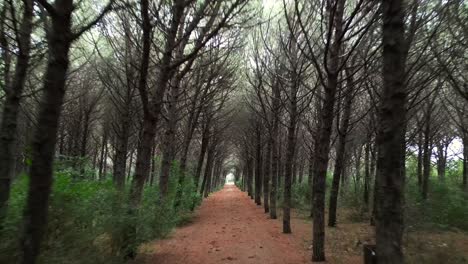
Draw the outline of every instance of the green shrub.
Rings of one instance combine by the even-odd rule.
[[[129,203],[128,190],[124,193],[117,191],[111,180],[97,181],[82,175],[93,175],[81,170],[78,172],[62,163],[58,165],[50,198],[47,231],[43,241],[39,263],[55,264],[122,263],[124,251],[128,248],[134,248],[143,243],[167,236],[180,221],[187,221],[189,211],[201,202],[201,196],[197,194],[191,175],[187,176],[181,185],[177,185],[180,172],[178,165],[174,164],[171,173],[168,196],[164,203],[159,202],[158,186],[145,186],[142,200],[139,210],[134,214],[129,214]],[[7,217],[2,231],[0,243],[0,263],[17,263],[20,252],[19,243],[23,225],[22,216],[27,193],[28,177],[23,175],[13,183]],[[125,237],[125,229],[133,225],[136,229],[135,239],[130,243]],[[174,208],[175,198],[179,190],[181,194],[180,207]]]

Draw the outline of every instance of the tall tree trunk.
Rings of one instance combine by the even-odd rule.
[[[420,130],[418,133],[418,144],[417,163],[417,180],[418,186],[422,191],[423,173],[423,150],[424,146],[423,141],[423,130],[421,127]]]
[[[151,187],[152,185],[153,187],[155,177],[156,169],[156,146],[153,145],[152,150],[152,152],[151,157],[152,155],[151,164],[150,181],[149,183]]]
[[[144,116],[143,117],[142,137],[138,146],[135,171],[131,189],[131,199],[130,203],[132,208],[136,209],[139,205],[144,184],[149,175],[151,160],[151,151],[153,144],[166,90],[175,72],[171,64],[178,28],[183,15],[183,7],[180,6],[180,1],[176,1],[171,11],[173,12],[161,62],[161,67],[157,79],[158,86],[154,94],[149,95],[147,89],[147,80],[150,56],[152,27],[149,15],[149,0],[140,0],[141,9],[143,37],[142,39],[143,45],[140,66],[140,74],[138,88],[142,100]],[[136,248],[130,254],[134,257]],[[151,101],[148,97],[151,96]]]
[[[463,137],[463,157],[462,176],[462,188],[466,191],[468,191],[468,133],[465,132],[465,134]]]
[[[202,171],[203,163],[209,142],[210,137],[209,126],[209,120],[205,125],[202,134],[202,139],[200,153],[198,159],[195,176],[194,178],[195,184],[195,189],[198,190],[199,183],[199,179]]]
[[[171,86],[170,98],[168,100],[168,107],[167,105],[168,117],[167,125],[163,139],[164,138],[162,146],[162,153],[161,170],[159,178],[159,184],[160,194],[162,198],[166,197],[168,193],[170,172],[172,164],[175,159],[176,153],[176,129],[178,117],[178,113],[177,104],[179,96],[180,80],[176,77]],[[182,175],[180,180],[183,180]]]
[[[329,64],[324,67],[328,67],[327,82],[325,89],[324,99],[320,114],[318,137],[315,147],[316,160],[314,177],[316,178],[314,182],[314,201],[313,206],[314,210],[313,231],[313,248],[312,261],[325,261],[325,209],[324,211],[325,203],[326,175],[328,166],[331,135],[334,117],[335,97],[338,84],[341,42],[342,38],[343,16],[345,0],[336,0],[336,8],[334,12],[330,12],[330,24],[334,24],[334,37],[333,42],[330,47],[330,57]]]
[[[137,150],[137,155],[135,167],[135,173],[131,184],[130,198],[131,198],[130,202],[131,210],[136,210],[139,206],[143,190],[143,188],[150,171],[151,157],[152,146],[154,145],[156,130],[156,119],[153,117],[146,117],[143,121],[143,130]]]
[[[376,234],[376,243],[377,263],[390,264],[404,263],[402,248],[403,219],[404,183],[405,168],[404,159],[405,155],[406,105],[405,72],[404,48],[405,44],[404,35],[404,7],[403,0],[384,0],[381,7],[383,23],[382,29],[383,61],[383,89],[380,95],[381,101],[379,105],[377,143],[378,154],[377,167],[377,179]]]
[[[253,164],[253,158],[249,155],[248,154],[247,163],[248,172],[247,177],[247,184],[248,194],[252,200],[253,198],[254,200],[253,182],[253,169],[254,171]]]
[[[125,185],[127,161],[128,150],[129,130],[129,119],[126,117],[124,117],[121,124],[118,124],[121,128],[119,132],[116,136],[116,141],[114,161],[113,172],[113,179],[115,184],[119,190],[123,190]]]
[[[270,190],[269,189],[270,181],[271,161],[271,153],[272,147],[271,140],[268,139],[266,151],[265,156],[265,170],[263,176],[263,193],[264,211],[265,213],[269,213],[269,194]]]
[[[447,151],[448,145],[444,142],[438,142],[436,143],[437,147],[437,169],[439,181],[444,182],[445,182],[446,160],[447,162]]]
[[[73,0],[56,1],[54,9],[56,13],[52,17],[48,31],[47,40],[49,52],[43,86],[43,94],[38,117],[38,121],[32,144],[32,163],[30,171],[30,180],[26,205],[23,218],[24,224],[22,243],[22,258],[21,263],[26,264],[32,264],[36,262],[40,252],[40,245],[47,226],[47,222],[49,195],[52,187],[52,175],[54,155],[57,138],[59,118],[65,93],[65,86],[67,71],[69,64],[69,50],[72,42],[71,21],[71,16],[73,9]]]
[[[365,161],[364,168],[364,190],[363,194],[364,208],[364,212],[368,212],[369,206],[369,194],[371,177],[370,166],[370,153],[371,137],[368,137],[368,141],[365,146],[365,152],[364,163]]]
[[[290,215],[291,205],[291,191],[293,168],[294,157],[295,147],[296,126],[298,118],[297,103],[298,80],[293,80],[289,97],[289,121],[287,129],[287,138],[285,163],[284,184],[283,219],[283,233],[291,233]]]
[[[299,165],[298,174],[299,174],[298,177],[298,183],[301,184],[302,184],[303,180],[303,176],[305,164],[305,159],[302,157],[301,157]]]
[[[343,171],[344,166],[344,162],[346,143],[352,109],[353,95],[352,93],[353,89],[351,88],[353,84],[352,76],[347,76],[348,80],[348,89],[345,100],[344,105],[343,113],[343,117],[341,121],[341,127],[338,132],[338,138],[336,160],[333,175],[332,185],[330,195],[329,211],[328,226],[332,227],[336,227],[336,215],[337,205],[339,190],[340,178]]]
[[[201,188],[201,192],[200,192],[205,198],[209,196],[210,190],[211,185],[214,159],[215,150],[216,146],[215,147],[215,142],[212,142],[212,143],[208,150],[207,158],[207,162],[205,168],[205,172],[203,182]]]
[[[310,192],[310,213],[309,217],[313,217],[314,210],[313,206],[314,200],[314,190],[313,186],[315,182],[314,171],[315,155],[313,155],[313,151],[314,147],[312,147],[309,154],[309,158],[308,163],[309,161],[308,168],[308,184]]]
[[[20,104],[20,98],[23,92],[26,79],[30,56],[33,9],[33,0],[23,0],[23,12],[18,34],[18,53],[13,81],[11,87],[5,82],[5,100],[3,105],[2,118],[0,130],[0,221],[0,230],[2,229],[3,221],[6,215],[12,178],[15,171],[16,157],[16,153],[15,148],[17,136],[17,127]],[[5,13],[7,3],[4,3]],[[4,78],[9,78],[8,74]],[[8,52],[5,48],[4,52]]]
[[[259,124],[257,124],[256,133],[256,147],[255,168],[255,202],[257,205],[261,205],[262,185],[262,163],[261,142],[262,139]]]
[[[371,174],[374,178],[373,193],[373,198],[372,196],[373,201],[372,206],[372,210],[370,220],[370,224],[371,226],[375,226],[376,217],[377,203],[377,198],[378,178],[376,174],[377,173],[376,166],[376,160],[378,157],[378,151],[376,151],[377,145],[376,145],[372,151],[371,149],[371,161],[370,168]]]
[[[281,96],[278,84],[276,82],[273,88],[272,108],[272,123],[273,121],[272,129],[269,140],[270,140],[269,144],[271,145],[271,172],[270,177],[271,181],[271,185],[269,197],[270,199],[269,203],[270,217],[272,219],[277,219],[277,208],[276,204],[277,200],[278,178],[278,170],[279,162],[278,143],[279,122],[280,102],[280,96]]]
[[[424,131],[423,156],[423,172],[422,193],[422,197],[425,201],[426,200],[428,195],[428,191],[430,178],[431,164],[431,153],[432,151],[430,139],[431,135],[429,134],[431,133],[430,128],[430,118],[429,116],[426,120]],[[429,112],[428,115],[430,115]]]
[[[270,208],[270,218],[273,219],[277,219],[276,203],[277,199],[277,191],[278,173],[278,169],[279,161],[278,163],[279,156],[278,158],[277,136],[277,131],[278,127],[275,128],[277,129],[273,128],[270,145],[271,144],[272,148],[272,156],[271,173],[271,177],[270,200],[269,204]],[[276,125],[277,127],[277,121],[274,126]]]

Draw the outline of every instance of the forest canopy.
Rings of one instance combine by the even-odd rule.
[[[4,0],[0,7],[0,263],[121,263],[136,258],[143,244],[166,237],[174,228],[189,221],[204,199],[224,186],[227,175],[233,175],[236,185],[253,199],[271,219],[282,218],[282,233],[294,232],[292,221],[297,214],[305,214],[311,220],[311,260],[318,262],[327,260],[326,238],[330,229],[345,223],[344,215],[349,213],[376,231],[368,244],[373,246],[379,263],[404,263],[410,254],[403,238],[410,232],[418,230],[458,230],[466,236],[468,226],[468,2],[461,0],[380,0],[169,0]]]

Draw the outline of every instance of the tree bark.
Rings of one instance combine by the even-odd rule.
[[[332,227],[336,227],[336,214],[338,198],[339,191],[340,179],[344,166],[344,162],[346,143],[350,120],[351,115],[353,98],[352,91],[352,76],[347,76],[348,80],[348,85],[347,94],[345,99],[343,113],[343,117],[341,121],[341,127],[338,132],[338,138],[336,159],[332,182],[332,185],[330,195],[329,211],[328,226]]]
[[[428,117],[426,120],[424,131],[423,156],[422,163],[423,161],[423,172],[422,193],[422,197],[425,201],[426,200],[428,195],[428,191],[430,178],[431,164],[431,153],[432,151],[430,139],[430,132],[431,134],[430,127],[430,120],[429,113],[427,113]]]
[[[423,132],[421,127],[420,130],[418,134],[418,144],[417,163],[417,180],[418,186],[422,191],[423,173],[423,150],[424,146],[423,141]]]
[[[437,169],[439,181],[444,182],[445,182],[445,177],[447,158],[447,152],[448,144],[445,142],[438,142],[436,143],[437,147]]]
[[[253,182],[253,158],[248,154],[249,155],[247,158],[247,186],[248,194],[252,200],[253,198],[254,200]]]
[[[30,180],[26,205],[23,218],[24,224],[24,228],[22,240],[22,258],[21,263],[26,264],[32,264],[36,262],[40,252],[40,245],[47,226],[47,221],[49,197],[52,185],[52,175],[54,155],[57,138],[59,119],[65,92],[65,86],[67,71],[69,64],[69,52],[72,41],[71,23],[71,15],[73,11],[73,0],[56,1],[54,9],[56,13],[52,17],[47,36],[48,48],[48,60],[44,78],[42,99],[38,116],[38,124],[33,137],[32,150],[32,163],[30,171]]]
[[[211,186],[213,166],[215,150],[215,142],[212,142],[212,143],[208,150],[206,167],[205,168],[205,172],[203,182],[201,188],[201,193],[205,198],[209,196]]]
[[[129,128],[129,124],[130,122],[129,117],[125,116],[124,117],[121,124],[117,124],[120,126],[120,131],[117,133],[116,138],[115,154],[114,158],[113,177],[115,184],[119,190],[123,190],[125,185],[127,161],[128,150]]]
[[[262,187],[262,163],[261,142],[262,139],[261,136],[260,126],[261,125],[257,124],[256,133],[256,146],[255,167],[255,202],[257,205],[261,205]]]
[[[382,29],[383,63],[383,89],[380,94],[381,98],[378,115],[379,124],[376,142],[378,151],[377,170],[377,179],[376,234],[376,243],[377,263],[390,264],[404,263],[402,249],[403,219],[404,184],[405,167],[404,160],[405,155],[406,105],[407,96],[404,84],[405,76],[404,41],[404,7],[403,0],[383,0],[381,8],[383,23]]]
[[[363,194],[364,208],[364,212],[368,212],[369,206],[369,199],[370,183],[371,179],[370,164],[370,153],[371,137],[368,137],[368,141],[365,146],[365,158],[364,163],[365,161],[364,168],[364,190]]]
[[[199,182],[199,180],[201,173],[203,165],[203,161],[204,161],[210,137],[209,126],[209,120],[208,120],[204,127],[202,134],[202,139],[200,153],[198,159],[196,171],[194,180],[195,182],[195,189],[198,190]]]
[[[23,10],[22,19],[18,34],[18,54],[16,63],[14,77],[10,88],[9,83],[5,81],[5,100],[3,105],[2,118],[0,130],[0,221],[0,231],[2,226],[7,211],[11,185],[11,181],[15,172],[16,154],[15,147],[17,136],[17,127],[20,104],[20,98],[24,89],[30,57],[31,35],[32,30],[33,0],[23,0]],[[9,78],[8,73],[4,78]],[[3,12],[6,12],[6,4]]]
[[[468,191],[468,135],[464,135],[463,138],[463,158],[462,163],[463,161],[462,170],[462,188],[466,191]]]
[[[167,105],[168,116],[167,127],[163,139],[162,149],[162,153],[161,170],[159,178],[159,184],[160,194],[162,198],[166,197],[168,192],[169,182],[170,173],[172,164],[175,159],[176,153],[176,145],[175,141],[176,133],[176,129],[178,117],[178,113],[177,104],[179,96],[180,81],[177,77],[172,83],[171,88],[170,97],[168,100],[168,107]],[[184,180],[181,175],[179,180]]]
[[[270,208],[269,207],[269,196],[270,190],[269,186],[270,184],[271,160],[271,156],[272,146],[271,141],[272,140],[268,139],[266,151],[265,156],[265,171],[263,175],[263,193],[264,211],[265,213],[269,213]]]
[[[324,66],[328,68],[327,81],[326,86],[324,90],[325,94],[320,114],[318,135],[318,139],[315,145],[315,149],[314,153],[316,154],[314,189],[313,218],[313,248],[312,261],[325,261],[325,213],[324,209],[325,205],[326,177],[329,159],[330,144],[334,115],[335,99],[338,83],[340,59],[339,61],[343,30],[343,16],[345,0],[336,0],[336,7],[334,12],[330,12],[330,24],[334,24],[334,37],[333,42],[330,47],[330,60],[328,65]]]
[[[293,168],[294,157],[295,147],[296,126],[298,117],[297,104],[298,80],[294,79],[292,84],[290,88],[291,89],[289,97],[289,121],[287,129],[287,141],[285,162],[284,183],[283,220],[283,233],[291,233],[290,215],[291,205],[291,191]]]

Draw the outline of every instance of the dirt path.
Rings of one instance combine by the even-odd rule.
[[[292,264],[309,263],[306,256],[307,252],[291,235],[282,234],[280,221],[268,219],[268,215],[263,213],[263,208],[255,205],[247,196],[236,187],[231,185],[205,199],[192,224],[178,229],[169,239],[159,241],[154,245],[156,253],[150,257],[148,263],[169,264],[211,264],[226,263],[285,264]]]

